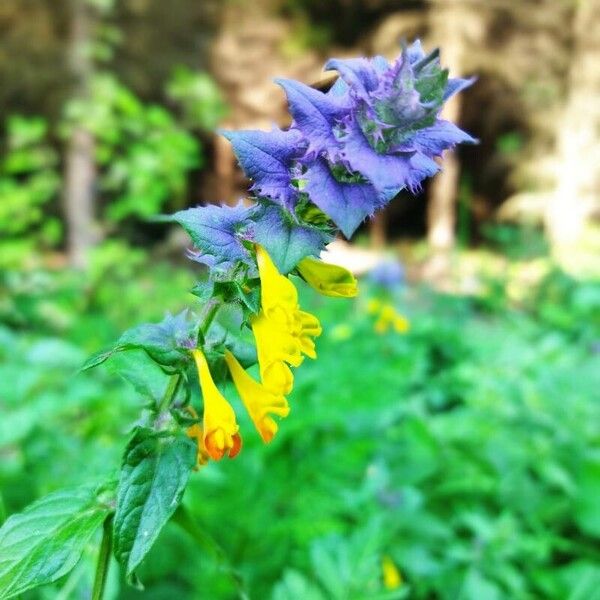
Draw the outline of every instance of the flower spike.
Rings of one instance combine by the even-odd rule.
[[[256,382],[225,347],[227,338],[220,334],[212,336],[210,319],[204,339],[225,355],[225,361],[239,393],[262,439],[268,443],[278,431],[274,416],[285,417],[290,410],[285,397],[293,389],[293,369],[301,365],[305,357],[316,358],[315,340],[323,331],[317,317],[300,309],[297,289],[287,275],[297,274],[322,295],[351,298],[358,294],[358,282],[348,270],[315,259],[339,231],[349,239],[362,222],[386,206],[401,191],[419,192],[425,179],[440,171],[442,153],[461,143],[478,143],[453,123],[440,118],[445,101],[473,84],[474,79],[451,79],[441,63],[439,49],[426,53],[418,40],[411,45],[403,44],[400,56],[392,62],[382,57],[329,60],[324,68],[337,71],[338,79],[327,93],[289,79],[275,80],[285,90],[292,122],[287,130],[221,132],[229,141],[243,171],[251,181],[249,197],[235,207],[204,206],[180,211],[168,219],[183,226],[195,244],[188,257],[207,266],[207,274],[193,292],[204,300],[228,305],[236,314],[234,327],[249,325],[254,336],[260,379]],[[233,409],[217,389],[202,350],[193,350],[204,398],[203,424],[190,427],[187,434],[198,440],[198,465],[211,458],[235,457],[242,443]],[[388,303],[375,308],[374,331],[407,333],[411,322]],[[197,337],[184,349],[184,356],[196,343]]]

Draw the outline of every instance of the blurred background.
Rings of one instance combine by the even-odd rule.
[[[600,598],[600,151],[600,0],[1,0],[0,9],[0,520],[55,488],[103,479],[119,464],[125,436],[144,401],[109,368],[77,374],[86,357],[116,339],[125,328],[185,307],[199,266],[185,263],[186,236],[149,218],[198,204],[237,202],[247,187],[227,141],[213,133],[218,128],[265,128],[289,124],[284,95],[271,79],[279,75],[318,85],[326,58],[399,53],[399,40],[421,38],[427,50],[439,45],[452,76],[478,76],[478,82],[448,105],[445,114],[481,141],[445,156],[443,171],[416,196],[404,192],[351,240],[336,240],[328,256],[361,275],[361,297],[355,301],[317,298],[303,288],[306,304],[323,319],[318,359],[299,370],[290,414],[272,445],[264,448],[246,421],[245,451],[235,461],[212,464],[195,476],[184,500],[197,525],[193,538],[169,524],[141,571],[145,593],[126,587],[114,566],[109,587],[111,598],[185,599],[364,600],[407,598],[478,600],[521,599],[594,600]],[[69,577],[26,598],[89,598],[96,549],[94,545]]]

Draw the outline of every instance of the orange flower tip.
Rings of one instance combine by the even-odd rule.
[[[262,421],[259,428],[259,433],[265,444],[270,443],[274,438],[278,430],[278,425],[273,418],[266,416]]]
[[[222,459],[228,453],[229,458],[233,458],[240,452],[242,445],[242,440],[240,434],[237,433],[230,436],[227,436],[223,429],[219,428],[206,436],[204,441],[207,453],[212,459],[217,461]]]
[[[242,439],[240,434],[234,434],[233,439],[233,445],[229,452],[229,458],[232,459],[236,457],[239,453],[241,451],[242,445]]]

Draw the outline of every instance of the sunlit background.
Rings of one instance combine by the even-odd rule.
[[[153,216],[201,204],[238,202],[247,186],[227,140],[214,134],[218,128],[267,128],[289,124],[283,91],[271,81],[281,75],[326,88],[333,80],[321,70],[327,58],[380,54],[394,59],[403,40],[421,39],[426,50],[438,46],[452,76],[477,76],[477,83],[449,103],[444,114],[481,141],[445,156],[443,169],[417,196],[404,191],[378,218],[363,225],[352,240],[336,240],[326,256],[360,275],[361,295],[357,300],[323,299],[302,288],[305,300],[324,322],[316,360],[299,371],[290,414],[272,445],[264,447],[247,422],[244,453],[196,473],[184,501],[195,521],[194,536],[169,524],[140,571],[146,592],[127,587],[115,564],[111,570],[108,598],[130,599],[375,600],[407,598],[457,600],[600,600],[600,111],[600,0],[0,0],[0,521],[56,487],[98,481],[117,469],[129,425],[136,419],[144,400],[109,368],[77,373],[87,356],[114,341],[124,329],[195,303],[189,292],[199,267],[184,260],[189,241],[181,231],[150,220]],[[26,595],[26,599],[89,599],[97,539],[74,571],[54,586]]]

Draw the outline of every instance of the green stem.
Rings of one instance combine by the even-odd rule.
[[[2,525],[6,519],[7,515],[6,513],[6,509],[2,494],[0,492],[0,525]]]
[[[219,309],[221,305],[219,300],[216,298],[212,298],[208,303],[205,308],[205,314],[203,315],[201,329],[203,334],[206,334]]]
[[[113,516],[111,513],[105,520],[103,526],[103,532],[96,570],[91,600],[102,600],[104,595],[108,571],[110,563],[112,543],[112,534]]]
[[[160,413],[166,411],[170,406],[176,394],[181,378],[181,374],[174,374],[170,379],[167,387],[158,407]]]

